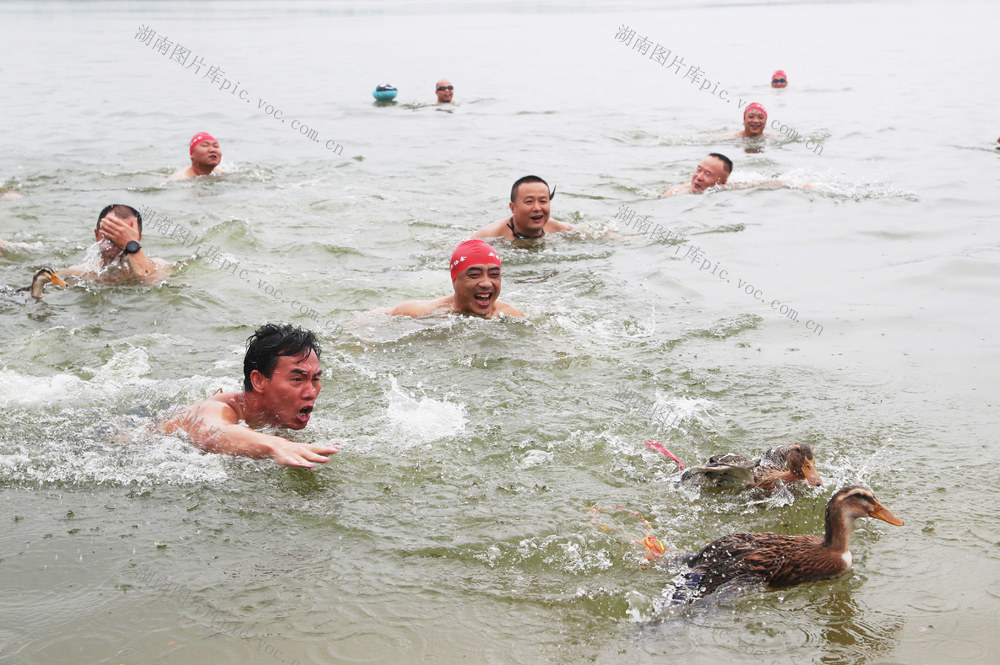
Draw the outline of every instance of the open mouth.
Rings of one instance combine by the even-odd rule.
[[[476,304],[481,308],[487,309],[494,298],[492,293],[487,294],[476,294],[474,297]]]
[[[307,423],[310,417],[310,415],[313,409],[313,406],[307,406],[298,410],[296,416],[299,421],[303,423]]]

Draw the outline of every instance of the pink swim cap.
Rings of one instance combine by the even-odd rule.
[[[752,103],[745,109],[744,114],[744,118],[752,110],[760,110],[764,114],[766,119],[767,114],[766,110],[761,104],[757,103]]]
[[[193,150],[196,145],[206,140],[216,142],[218,141],[213,136],[206,132],[199,132],[193,136],[190,142],[189,151],[190,154],[193,154]]]
[[[451,277],[453,281],[465,270],[472,265],[491,264],[500,267],[502,262],[493,248],[483,240],[477,239],[470,239],[459,244],[452,254],[450,267]]]
[[[787,76],[784,70],[779,70],[775,71],[772,75],[772,79],[773,79],[779,76],[784,77],[787,79]]]

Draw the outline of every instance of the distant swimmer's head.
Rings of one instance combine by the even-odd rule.
[[[785,88],[787,85],[787,76],[784,71],[779,69],[775,71],[772,75],[771,86],[773,88]]]
[[[440,79],[435,86],[438,104],[451,103],[454,96],[454,86],[448,79]]]
[[[221,163],[222,153],[218,140],[206,132],[199,132],[192,137],[189,148],[193,168],[198,175],[207,175]]]
[[[260,327],[247,339],[247,349],[244,361],[244,390],[255,395],[259,399],[266,418],[273,425],[302,430],[307,425],[320,389],[321,368],[320,361],[321,349],[314,334],[310,331],[287,324],[268,323]]]
[[[458,244],[451,257],[450,269],[455,295],[455,309],[464,314],[489,318],[494,312],[501,288],[501,261],[495,250],[483,240],[474,239]]]
[[[748,106],[744,112],[744,128],[747,136],[759,136],[763,134],[766,126],[767,112],[761,104],[757,103],[753,103]]]
[[[512,186],[510,208],[513,217],[514,233],[529,237],[539,237],[544,234],[544,228],[549,219],[550,213],[550,202],[555,193],[542,178],[534,175],[528,175],[517,180]]]
[[[95,238],[98,243],[102,258],[106,260],[112,260],[121,254],[123,250],[101,234],[101,223],[110,214],[138,229],[140,240],[142,235],[142,217],[138,210],[130,206],[122,204],[112,204],[107,206],[100,212],[95,228]]]
[[[696,168],[691,180],[692,192],[701,192],[713,186],[725,184],[733,168],[733,162],[727,157],[719,153],[711,153],[702,160]]]

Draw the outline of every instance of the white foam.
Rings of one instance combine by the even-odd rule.
[[[536,449],[528,451],[526,455],[522,459],[520,465],[523,468],[529,468],[550,463],[554,460],[554,453]]]
[[[27,407],[50,403],[72,395],[77,395],[85,389],[86,383],[77,377],[66,374],[58,374],[46,377],[40,377],[21,374],[12,370],[2,369],[0,373],[0,407]]]
[[[110,397],[118,393],[123,386],[131,384],[142,384],[147,381],[136,379],[150,371],[147,351],[143,348],[129,346],[117,352],[101,367],[94,374],[91,380],[85,381],[71,374],[57,374],[49,376],[33,376],[6,369],[0,370],[0,407],[36,407],[82,400],[97,400]]]
[[[386,414],[396,438],[395,445],[402,448],[407,448],[427,443],[462,432],[466,427],[465,405],[446,401],[440,401],[424,396],[419,399],[405,393],[399,386],[395,377],[390,377],[391,387],[386,393],[388,403]]]

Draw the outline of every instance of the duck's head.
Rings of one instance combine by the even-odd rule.
[[[44,286],[50,282],[64,288],[68,284],[53,270],[49,267],[43,267],[34,274],[31,287],[31,296],[37,299],[42,299],[43,291]]]
[[[797,475],[801,475],[811,486],[820,486],[823,484],[815,466],[815,459],[811,445],[802,443],[791,446],[787,457],[787,468]]]
[[[861,517],[869,517],[881,520],[896,526],[901,526],[905,523],[879,502],[872,491],[862,486],[850,486],[837,491],[828,502],[827,511],[828,518],[832,515],[839,515],[852,520]]]

